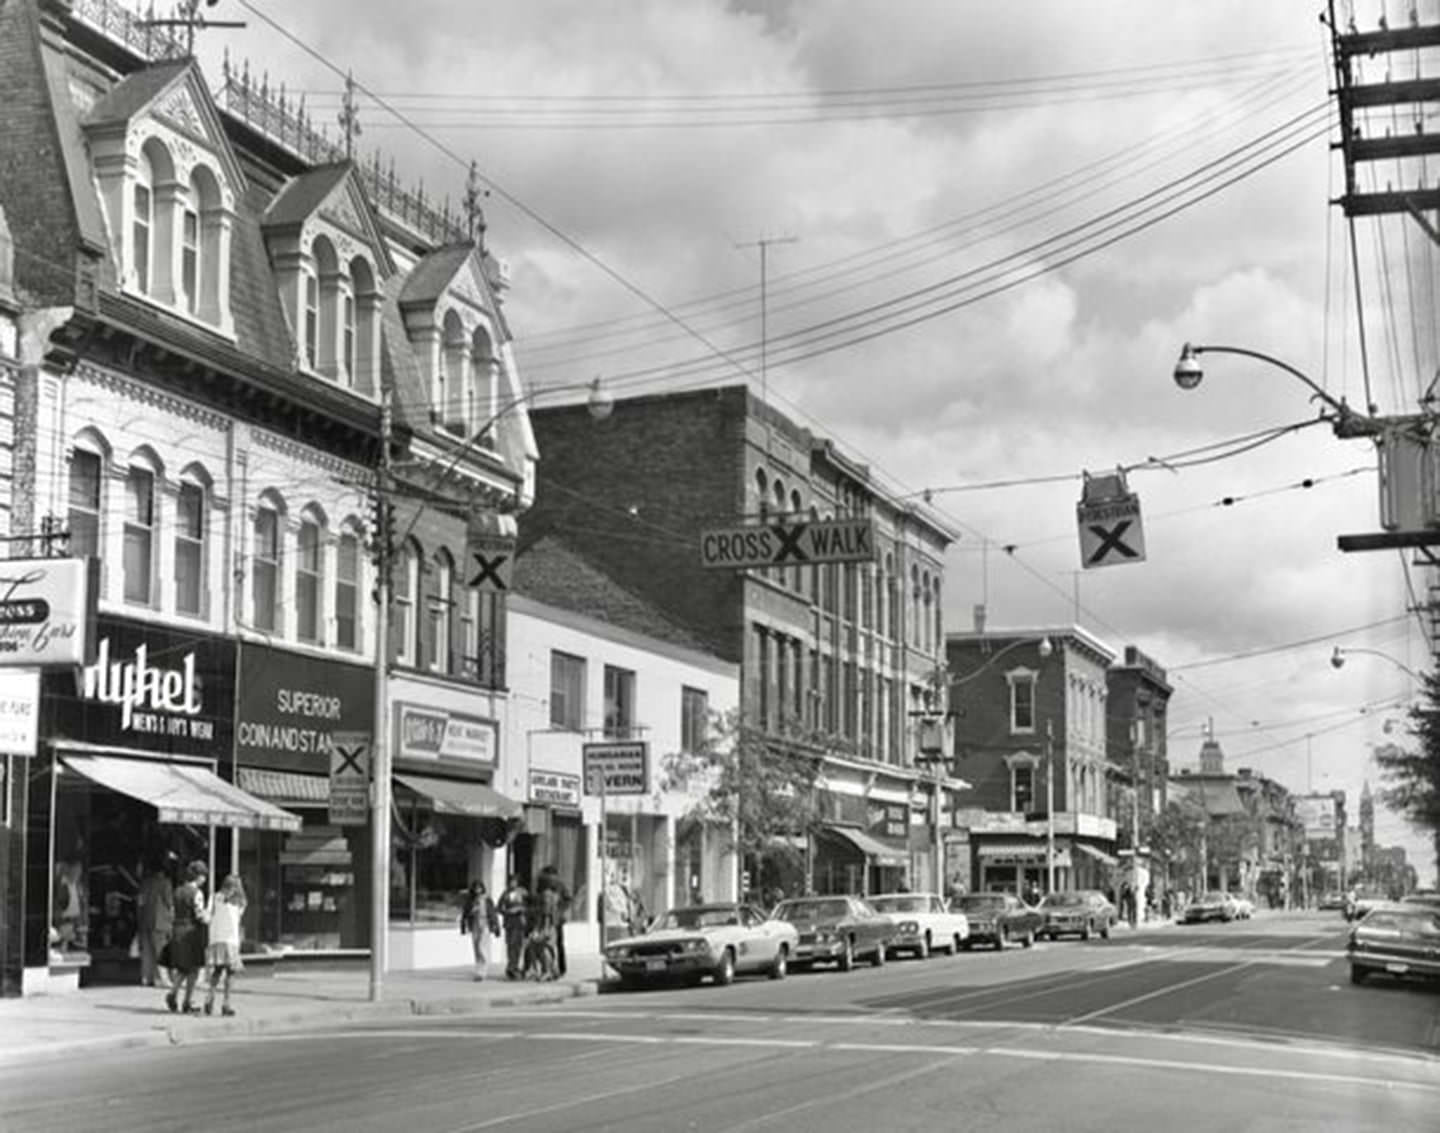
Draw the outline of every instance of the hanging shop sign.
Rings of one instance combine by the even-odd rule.
[[[872,803],[867,806],[867,827],[872,834],[893,838],[906,838],[909,831],[909,818],[908,807],[903,804],[882,804]]]
[[[336,732],[331,735],[330,761],[329,822],[334,825],[365,825],[369,819],[370,803],[369,791],[371,752],[371,735],[367,732]]]
[[[40,671],[36,669],[0,669],[0,754],[34,756],[37,750],[40,698]]]
[[[581,777],[577,775],[532,768],[529,773],[529,798],[531,802],[570,808],[579,808],[581,801]]]
[[[82,666],[94,660],[98,588],[98,560],[93,558],[12,559],[0,561],[0,667],[46,666]]]
[[[236,712],[235,754],[238,765],[325,774],[336,732],[370,733],[373,726],[374,680],[371,668],[291,652],[247,641],[240,646],[240,700]]]
[[[582,754],[586,795],[644,795],[649,793],[648,754],[648,743],[644,741],[592,742],[582,745]]]
[[[399,757],[424,760],[454,759],[494,766],[496,757],[496,725],[494,721],[460,714],[446,710],[398,702],[395,707],[396,719],[396,752]]]
[[[1082,567],[1086,569],[1144,561],[1146,556],[1139,498],[1129,491],[1123,471],[1094,476],[1085,472],[1081,500],[1077,505],[1077,519]]]
[[[100,745],[127,747],[166,754],[229,755],[234,707],[235,649],[233,641],[216,636],[103,615],[98,618],[95,659],[76,676],[73,671],[47,671],[42,678],[41,722],[47,736]]]

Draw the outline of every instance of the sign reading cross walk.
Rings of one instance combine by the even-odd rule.
[[[367,732],[333,732],[330,737],[330,773],[329,820],[332,825],[365,825],[369,816],[369,772],[371,737]]]
[[[1145,561],[1145,550],[1139,496],[1128,494],[1122,497],[1076,505],[1082,567],[1086,569]]]
[[[756,567],[875,561],[876,541],[874,524],[870,519],[808,520],[775,519],[764,524],[705,530],[701,537],[701,564],[705,567],[736,569]]]

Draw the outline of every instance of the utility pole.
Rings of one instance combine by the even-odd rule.
[[[1055,893],[1055,831],[1054,808],[1055,803],[1054,780],[1055,769],[1053,731],[1053,721],[1047,718],[1045,744],[1047,767],[1047,843],[1046,852],[1047,874],[1047,893]]]
[[[387,947],[389,895],[391,773],[388,737],[388,710],[389,616],[391,599],[393,511],[390,454],[392,411],[390,390],[382,391],[379,461],[375,487],[375,544],[376,586],[375,593],[374,706],[372,744],[372,875],[370,999],[373,1003],[382,1000]]]
[[[779,237],[763,237],[750,243],[737,245],[737,248],[758,248],[760,259],[760,371],[762,391],[762,401],[768,403],[768,251],[771,246],[798,243],[798,237],[787,235]],[[767,439],[769,435],[769,429],[767,424]]]

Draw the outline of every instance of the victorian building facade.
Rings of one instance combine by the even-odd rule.
[[[12,487],[5,504],[13,557],[59,554],[98,562],[96,659],[83,675],[45,673],[37,749],[6,755],[3,968],[5,991],[127,977],[137,880],[172,855],[241,874],[252,896],[244,927],[247,951],[369,948],[369,819],[330,806],[331,736],[373,732],[377,594],[394,610],[383,654],[394,673],[382,741],[394,745],[398,821],[391,859],[392,956],[401,964],[425,951],[410,938],[441,920],[453,930],[453,896],[474,876],[496,881],[522,809],[494,792],[506,707],[503,597],[465,584],[474,546],[509,535],[533,496],[535,454],[502,307],[507,272],[485,248],[479,210],[454,223],[318,137],[285,106],[226,67],[218,102],[195,60],[114,0],[9,0],[0,7],[0,148],[28,159],[0,164],[0,190],[13,266],[0,281],[0,394],[13,390]],[[180,783],[212,799],[180,813],[160,800]],[[377,538],[392,540],[394,582],[388,592],[373,563]],[[138,688],[185,688],[140,708]],[[383,452],[402,472],[383,486],[376,477]],[[381,486],[393,509],[382,531],[375,522]]]

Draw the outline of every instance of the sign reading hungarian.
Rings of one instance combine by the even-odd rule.
[[[12,559],[0,561],[0,667],[83,666],[94,660],[95,632],[98,591],[98,560],[90,558],[57,559]]]
[[[581,798],[581,776],[533,768],[529,772],[529,797],[531,802],[564,807],[579,808]]]
[[[648,743],[644,741],[593,742],[582,745],[585,792],[590,795],[643,795],[648,793]]]
[[[1077,518],[1082,566],[1087,569],[1145,561],[1145,551],[1140,504],[1137,495],[1129,494],[1121,498],[1092,503],[1082,502],[1077,505]]]
[[[704,567],[735,569],[762,567],[874,561],[877,555],[874,522],[865,518],[821,521],[773,521],[766,524],[707,530],[701,535],[701,562]]]
[[[369,817],[370,752],[371,735],[363,732],[334,732],[329,735],[330,762],[329,822],[333,825],[365,825]]]

